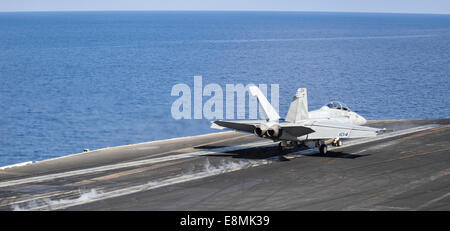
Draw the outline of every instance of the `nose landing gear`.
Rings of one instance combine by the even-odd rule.
[[[332,143],[331,144],[336,147],[339,147],[343,145],[343,144],[342,140],[337,140]]]

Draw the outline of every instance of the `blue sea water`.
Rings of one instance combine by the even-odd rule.
[[[338,13],[266,12],[38,12],[32,13],[0,13],[0,166],[31,160],[35,161],[80,152],[85,148],[91,149],[214,132],[209,126],[208,120],[174,120],[170,112],[172,103],[179,97],[171,97],[171,88],[179,82],[193,86],[193,75],[203,76],[203,84],[216,83],[220,85],[241,83],[279,84],[280,115],[285,116],[291,98],[298,87],[307,87],[310,109],[316,109],[333,99],[341,100],[368,119],[450,118],[450,15]]]

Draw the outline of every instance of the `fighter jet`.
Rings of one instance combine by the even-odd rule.
[[[365,126],[361,126],[368,122],[362,116],[352,111],[344,104],[337,101],[331,102],[317,110],[312,111],[308,111],[307,88],[299,88],[291,103],[286,117],[282,119],[257,86],[249,86],[250,95],[256,97],[264,113],[266,120],[245,120],[224,121],[220,120],[212,122],[211,128],[220,129],[228,128],[239,131],[253,133],[259,137],[270,139],[276,142],[280,141],[279,145],[281,149],[303,145],[312,148],[319,148],[320,154],[326,154],[328,149],[328,145],[339,146],[343,145],[342,139],[373,137],[380,133],[384,132],[384,130]]]

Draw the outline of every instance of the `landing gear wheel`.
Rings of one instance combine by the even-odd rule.
[[[319,147],[320,154],[326,154],[327,152],[327,145],[323,144]]]
[[[343,143],[340,139],[337,143],[338,148],[339,147],[343,145]]]
[[[280,152],[285,150],[285,148],[282,144],[282,143],[281,141],[278,145],[278,151],[280,151]]]

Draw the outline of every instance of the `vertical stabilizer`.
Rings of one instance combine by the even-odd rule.
[[[290,105],[290,107],[286,117],[285,120],[293,123],[301,121],[299,120],[304,120],[309,119],[308,107],[307,94],[307,89],[305,88],[299,88]]]
[[[263,110],[266,117],[269,121],[277,121],[281,118],[280,117],[277,112],[272,106],[264,95],[257,86],[250,86],[249,89],[251,95],[257,97],[257,99],[259,103]]]

